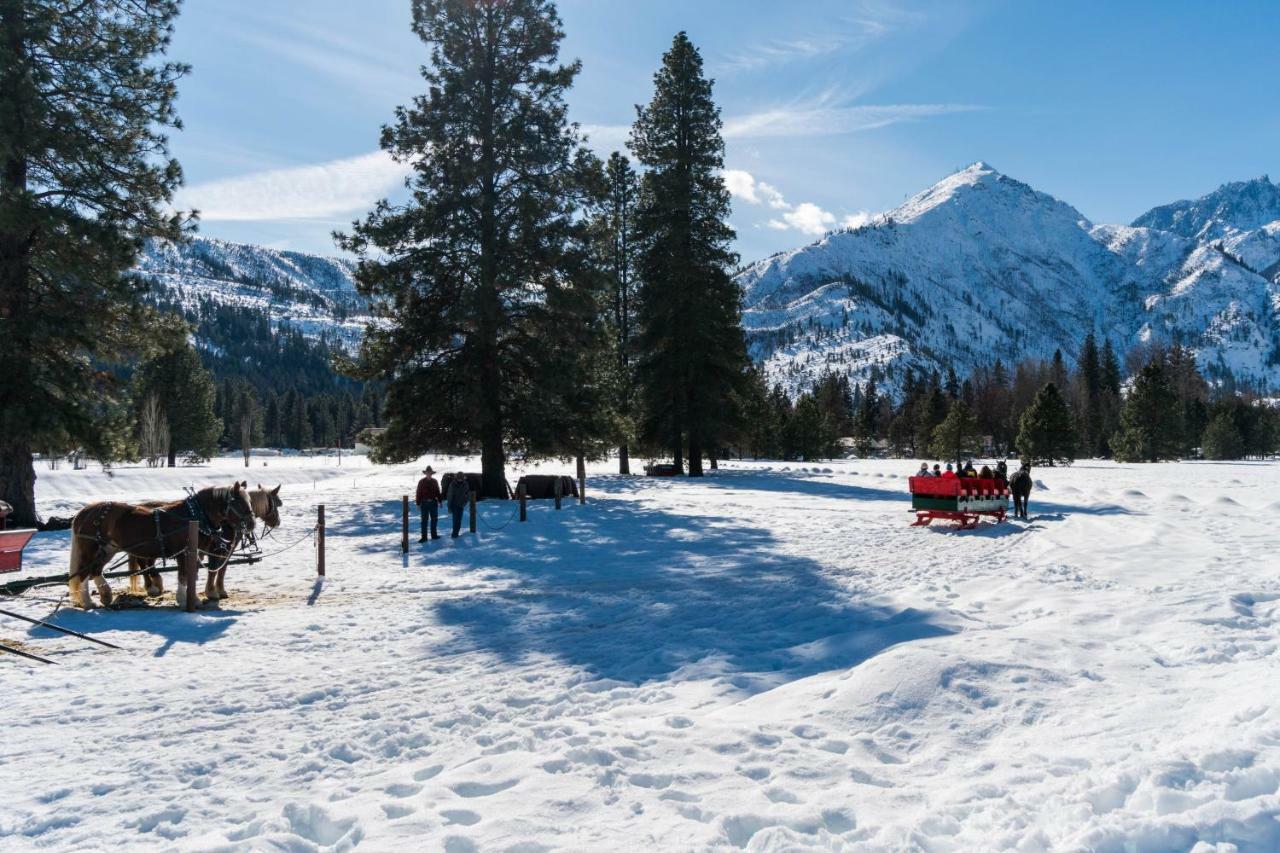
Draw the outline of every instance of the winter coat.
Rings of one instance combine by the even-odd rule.
[[[441,489],[437,481],[433,477],[428,475],[422,478],[417,485],[415,503],[420,506],[433,502],[439,502],[442,497]]]
[[[450,480],[447,497],[448,508],[452,512],[460,511],[468,505],[470,498],[470,488],[466,477],[455,477]]]
[[[952,470],[946,470],[941,476],[942,478],[947,479],[956,479],[957,475]]]

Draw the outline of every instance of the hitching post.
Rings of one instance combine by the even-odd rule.
[[[559,511],[562,507],[563,477],[559,475],[556,475],[554,481],[554,493],[555,509]]]
[[[520,482],[517,487],[517,495],[519,502],[519,517],[521,522],[527,522],[527,492],[525,482]]]
[[[317,576],[324,577],[326,573],[325,554],[325,506],[321,503],[318,507],[317,534],[316,546],[317,544]]]
[[[199,522],[193,520],[188,522],[188,541],[185,570],[186,590],[185,612],[195,612],[198,599],[197,581],[199,556]]]
[[[402,498],[402,534],[401,549],[402,553],[407,553],[409,549],[409,497],[405,494]]]
[[[477,533],[477,501],[476,492],[473,490],[469,492],[469,529],[472,534]]]

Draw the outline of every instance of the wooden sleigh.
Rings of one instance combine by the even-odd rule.
[[[917,515],[913,526],[926,526],[936,519],[959,522],[959,529],[973,529],[984,516],[994,518],[996,524],[1004,521],[1008,508],[1010,492],[1005,482],[991,478],[960,478],[910,477],[909,484],[912,500],[911,511]]]

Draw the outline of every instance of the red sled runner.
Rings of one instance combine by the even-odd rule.
[[[976,527],[983,516],[993,517],[998,524],[1005,519],[1010,493],[1006,484],[993,478],[955,478],[911,477],[909,483],[912,499],[912,510],[918,516],[912,526],[925,526],[936,519],[959,522],[959,529],[971,529]]]

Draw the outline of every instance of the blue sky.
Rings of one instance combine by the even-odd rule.
[[[884,209],[977,159],[1070,203],[1095,222],[1127,222],[1154,205],[1209,192],[1223,182],[1280,173],[1279,51],[1280,2],[1088,2],[801,0],[783,3],[760,0],[561,0],[565,58],[581,58],[584,68],[570,97],[572,112],[602,154],[622,145],[636,105],[649,99],[654,72],[675,31],[686,30],[702,51],[723,109],[738,250],[746,261],[809,242],[823,230]],[[178,201],[203,210],[201,234],[327,254],[337,253],[329,236],[399,186],[400,170],[377,151],[378,128],[423,87],[416,71],[428,54],[409,30],[409,0],[186,0],[170,55],[195,66],[181,86],[180,109],[186,128],[172,140],[188,181]]]

